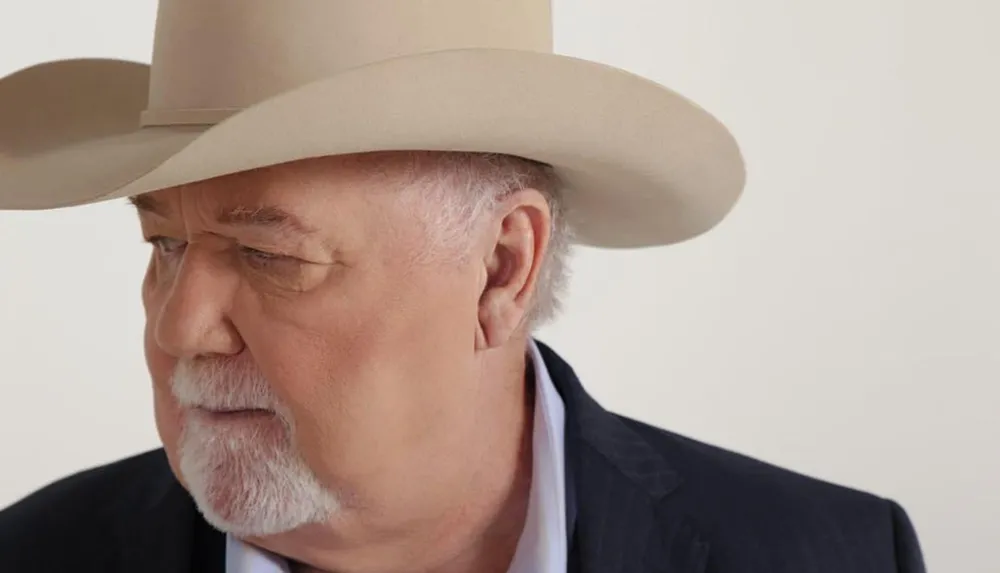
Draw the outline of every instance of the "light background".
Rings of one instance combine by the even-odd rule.
[[[1000,537],[1000,465],[997,454],[1000,313],[995,298],[1000,289],[1000,179],[996,172],[1000,124],[997,56],[1000,42],[988,27],[1000,20],[1000,3],[983,1],[845,0],[826,2],[795,0],[556,0],[557,51],[621,66],[676,88],[724,119],[741,141],[751,170],[748,191],[730,219],[710,235],[676,247],[635,252],[579,252],[565,317],[540,335],[573,362],[588,388],[611,409],[809,474],[898,499],[917,525],[931,571],[998,572],[994,548]],[[67,473],[157,446],[146,374],[141,356],[139,283],[147,252],[128,207],[118,202],[48,213],[0,213],[0,507]],[[0,1],[0,75],[53,57],[106,56],[148,60],[155,4],[152,0]]]

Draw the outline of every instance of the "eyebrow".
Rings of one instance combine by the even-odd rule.
[[[285,210],[275,206],[244,206],[240,205],[223,209],[218,212],[216,219],[219,224],[232,227],[252,227],[263,228],[287,233],[289,232],[301,235],[310,235],[316,233],[316,229],[304,223],[300,218]],[[171,213],[167,205],[149,195],[137,195],[129,198],[129,202],[140,212],[150,213],[165,218]]]
[[[149,213],[164,217],[168,216],[168,211],[162,203],[147,195],[128,196],[128,202],[136,208],[141,213]]]

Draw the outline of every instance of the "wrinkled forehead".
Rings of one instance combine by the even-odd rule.
[[[358,253],[397,248],[418,243],[425,232],[423,221],[400,197],[402,189],[411,187],[414,172],[414,160],[401,154],[318,158],[235,174],[150,193],[131,198],[138,211],[146,233],[205,232],[264,241],[275,246],[290,246],[335,249],[343,253]]]
[[[339,199],[348,200],[352,193],[374,194],[398,190],[412,180],[418,168],[416,156],[408,153],[382,152],[375,153],[314,158],[237,173],[152,192],[135,199],[137,204],[175,202],[181,199],[198,201],[221,207],[232,205],[290,205],[302,204],[306,207]]]
[[[419,174],[428,173],[429,161],[409,154],[394,153],[316,158],[239,173],[146,194],[130,198],[138,210],[145,233],[211,233],[279,248],[335,250],[344,256],[378,252],[399,254],[417,248],[427,233],[426,222],[412,203],[401,196],[423,202],[424,196],[402,191],[413,189]],[[311,261],[321,257],[319,251],[310,251]],[[299,256],[308,259],[304,250]]]

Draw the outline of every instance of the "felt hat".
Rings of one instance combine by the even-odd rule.
[[[107,59],[65,59],[29,67],[0,79],[0,209],[50,209],[119,198],[310,157],[392,150],[430,150],[504,153],[552,165],[565,185],[564,198],[576,240],[592,246],[629,247],[671,244],[712,229],[731,210],[745,184],[744,162],[733,136],[714,116],[667,87],[614,67],[553,53],[551,0],[159,0],[151,64]]]

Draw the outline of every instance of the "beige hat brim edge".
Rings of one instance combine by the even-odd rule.
[[[745,166],[739,147],[729,130],[712,115],[679,94],[652,81],[611,66],[560,55],[493,49],[462,49],[412,55],[362,66],[285,92],[237,112],[213,126],[138,127],[138,119],[145,106],[149,67],[139,63],[89,59],[50,62],[0,79],[0,209],[52,209],[124,197],[242,171],[311,157],[389,150],[483,151],[518,155],[554,165],[567,186],[566,205],[577,242],[611,249],[671,244],[697,236],[716,226],[732,209],[745,186]],[[63,97],[30,97],[30,89],[48,89],[58,85]],[[42,107],[30,113],[36,98]],[[25,115],[38,120],[26,126]]]

